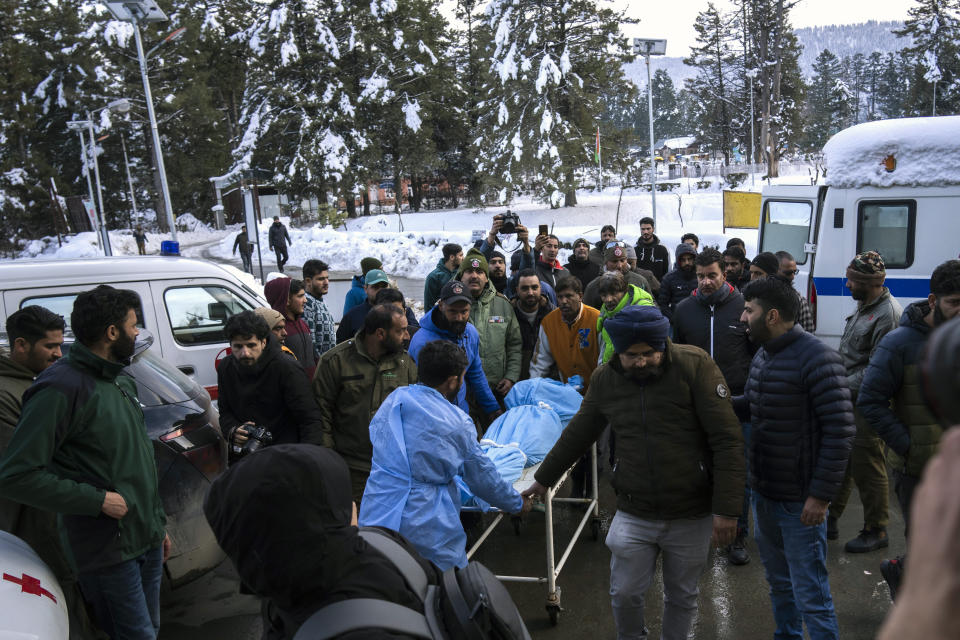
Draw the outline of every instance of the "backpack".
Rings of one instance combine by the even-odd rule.
[[[392,538],[375,528],[360,528],[360,534],[367,543],[391,561],[423,603],[423,614],[398,604],[378,599],[358,598],[341,601],[323,607],[309,617],[294,636],[294,640],[326,640],[355,630],[375,628],[429,640],[530,640],[529,634],[509,593],[495,575],[479,562],[471,562],[463,569],[452,568],[443,573],[440,586],[430,585],[423,569],[411,553]]]

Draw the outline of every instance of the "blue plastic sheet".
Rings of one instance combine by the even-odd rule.
[[[562,426],[566,426],[579,409],[582,401],[582,396],[571,386],[558,381],[546,378],[534,378],[518,382],[511,388],[504,401],[508,409],[526,405],[538,406],[542,403],[549,406],[559,416]]]
[[[526,466],[531,466],[543,460],[543,459],[559,438],[563,428],[560,418],[552,408],[544,406],[521,405],[508,410],[494,421],[484,435],[484,439],[503,444],[515,443],[527,458]]]
[[[512,484],[519,479],[526,465],[527,457],[515,443],[507,444],[500,444],[487,440],[481,440],[480,445],[486,456],[490,458],[505,481]],[[456,476],[455,480],[460,493],[461,505],[467,507],[477,507],[485,512],[490,510],[490,504],[472,493],[460,476]]]

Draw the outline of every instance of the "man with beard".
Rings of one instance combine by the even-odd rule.
[[[171,541],[164,532],[165,516],[158,488],[158,475],[153,446],[147,433],[134,379],[121,373],[134,352],[140,301],[135,292],[102,286],[77,295],[69,322],[77,340],[66,357],[44,370],[24,396],[21,419],[0,462],[0,494],[6,499],[59,514],[65,550],[72,559],[84,595],[100,627],[112,638],[155,638],[159,628],[161,568],[169,553]]]
[[[783,251],[779,251],[774,254],[780,260],[778,274],[788,279],[792,285],[798,272],[796,260],[789,252]],[[801,295],[797,321],[806,331],[813,333],[816,329],[816,323],[812,308],[808,300]]]
[[[697,288],[697,279],[694,262],[697,254],[691,245],[684,243],[677,245],[675,252],[676,262],[675,269],[662,278],[660,292],[657,299],[660,309],[667,318],[671,319],[677,304],[689,297],[692,292]]]
[[[497,292],[506,296],[508,289],[508,278],[506,274],[506,263],[504,254],[498,251],[494,251],[488,261],[489,273],[489,280]]]
[[[746,334],[746,325],[740,320],[744,307],[742,294],[725,281],[721,253],[709,247],[696,257],[695,266],[698,288],[687,298],[678,304],[673,317],[674,341],[679,344],[689,344],[699,347],[708,353],[720,369],[733,395],[742,395],[754,350]],[[744,484],[744,508],[739,520],[736,540],[726,549],[731,565],[745,565],[751,560],[744,544],[748,534],[750,497],[749,487]],[[742,422],[745,445],[749,446],[750,422]]]
[[[403,347],[408,337],[406,317],[403,310],[393,304],[378,304],[365,316],[363,328],[353,338],[341,343],[326,353],[319,363],[313,382],[314,399],[319,408],[322,433],[322,444],[338,452],[349,466],[354,500],[359,504],[371,466],[372,449],[369,433],[370,420],[385,399],[393,390],[416,382],[416,364]]]
[[[602,271],[601,266],[595,263],[589,259],[590,245],[588,241],[584,238],[578,238],[573,245],[573,253],[568,262],[564,267],[569,273],[580,281],[583,289],[586,289],[592,280],[601,275]]]
[[[866,369],[857,400],[857,406],[870,425],[887,445],[894,472],[894,487],[905,520],[905,537],[909,534],[911,506],[914,492],[927,464],[938,448],[944,428],[927,407],[920,392],[921,382],[918,368],[925,347],[933,329],[960,315],[960,260],[949,260],[935,268],[930,281],[930,293],[927,299],[909,304],[900,319],[900,325],[881,339]],[[881,562],[881,572],[894,599],[901,580],[905,556]]]
[[[605,269],[604,274],[617,273],[621,274],[627,283],[635,286],[650,295],[650,285],[646,278],[630,269],[627,257],[628,253],[626,244],[615,240],[605,250]],[[603,303],[599,291],[599,287],[603,277],[597,277],[584,290],[583,299],[584,303],[599,310]],[[651,304],[653,304],[653,297],[651,296]]]
[[[319,360],[320,356],[336,344],[335,329],[335,322],[323,299],[329,290],[329,266],[321,260],[312,259],[305,262],[303,266],[303,271],[305,291],[305,300],[303,318],[311,332],[314,348],[315,359]]]
[[[280,276],[266,283],[264,290],[265,296],[271,307],[284,316],[286,336],[284,343],[293,353],[306,375],[308,380],[312,379],[316,365],[316,360],[312,333],[308,324],[303,318],[306,302],[306,291],[303,281]]]
[[[654,300],[650,294],[635,285],[629,283],[622,273],[617,271],[606,273],[595,281],[597,298],[601,301],[598,309],[600,313],[597,323],[597,329],[599,336],[599,360],[601,364],[608,362],[614,356],[614,349],[612,341],[604,329],[604,324],[607,319],[618,313],[627,306],[655,306]]]
[[[885,263],[876,251],[866,251],[856,256],[848,266],[846,287],[857,302],[857,309],[848,317],[838,350],[843,359],[847,374],[847,380],[854,403],[868,364],[880,341],[887,333],[896,328],[903,309],[885,286]],[[838,538],[838,521],[844,510],[855,482],[857,486],[864,512],[864,524],[858,536],[845,544],[845,551],[849,553],[864,553],[887,547],[888,543],[886,528],[889,518],[889,492],[883,443],[866,421],[860,411],[855,408],[855,416],[857,432],[841,490],[830,506],[827,524],[827,538],[832,541]]]
[[[459,518],[460,504],[456,478],[460,476],[471,493],[505,512],[527,511],[529,503],[503,477],[479,445],[472,420],[455,404],[468,364],[467,355],[452,342],[437,340],[426,344],[419,350],[417,367],[420,383],[397,390],[385,400],[370,423],[370,438],[374,442],[372,468],[359,514],[359,526],[379,526],[396,531],[409,540],[423,556],[436,564],[442,570],[467,566],[466,545],[467,537]]]
[[[664,277],[670,270],[669,250],[660,244],[660,240],[654,233],[654,220],[650,217],[644,217],[639,221],[641,233],[635,248],[637,253],[639,267],[651,271],[658,280],[662,281]]]
[[[270,432],[275,444],[304,442],[322,444],[320,414],[310,394],[309,381],[305,378],[297,360],[283,353],[280,342],[271,331],[266,320],[254,311],[245,311],[230,317],[225,326],[225,333],[231,348],[231,354],[222,360],[217,368],[218,382],[220,425],[229,445],[232,459],[239,458],[253,428],[262,426]]]
[[[616,239],[616,228],[608,224],[601,227],[601,239],[590,249],[589,256],[590,260],[602,268],[604,265],[604,252],[608,244]]]
[[[479,333],[479,354],[488,384],[498,398],[502,400],[521,375],[522,339],[519,324],[510,301],[501,294],[497,293],[489,279],[487,261],[479,251],[470,249],[460,267],[458,277],[473,299],[470,312],[470,321]],[[474,407],[474,416],[479,418],[479,407]]]
[[[469,414],[469,407],[466,398],[466,389],[469,388],[481,410],[485,412],[487,421],[492,421],[503,412],[488,383],[484,372],[479,353],[480,336],[475,326],[469,322],[473,300],[462,281],[451,280],[442,289],[439,303],[420,320],[420,329],[411,340],[408,350],[412,358],[416,360],[420,349],[426,344],[435,340],[445,340],[459,346],[467,354],[468,364],[466,374],[466,384],[459,389],[456,405]]]
[[[519,272],[517,296],[511,301],[519,324],[522,341],[522,351],[520,380],[524,380],[530,377],[530,363],[536,347],[542,321],[544,317],[556,308],[541,292],[541,284],[535,271],[530,269]]]
[[[734,400],[740,414],[751,418],[749,477],[753,494],[757,541],[770,591],[777,638],[801,638],[804,624],[811,639],[837,639],[838,627],[827,572],[826,509],[840,490],[855,431],[846,373],[840,354],[795,323],[799,299],[789,282],[777,275],[753,281],[744,289],[745,307],[740,320],[747,322],[750,339],[761,346],[753,359],[743,395]]]
[[[617,510],[605,542],[611,551],[610,592],[618,638],[646,638],[644,611],[645,594],[656,574],[658,556],[663,555],[664,609],[660,637],[673,639],[686,638],[696,614],[699,578],[707,562],[711,544],[728,545],[735,537],[745,475],[740,428],[732,408],[729,391],[716,364],[700,348],[673,344],[668,338],[669,323],[657,308],[646,306],[628,306],[605,323],[617,355],[607,364],[596,368],[582,405],[535,474],[535,482],[523,495],[541,495],[595,442],[609,423],[618,444],[611,482],[617,492]]]
[[[767,252],[761,252],[750,262],[749,269],[750,282],[767,278],[779,274],[780,262],[774,253]]]
[[[582,303],[580,281],[572,277],[561,279],[557,286],[558,308],[546,315],[541,323],[537,341],[530,367],[530,378],[547,377],[555,366],[561,381],[566,382],[571,376],[580,375],[586,388],[598,361],[599,343],[597,332],[598,311]]]
[[[723,253],[723,262],[725,277],[726,281],[742,292],[743,287],[750,282],[750,278],[749,271],[745,271],[744,265],[745,255],[742,249],[738,246],[727,247]]]
[[[460,244],[448,243],[442,247],[442,257],[438,262],[436,268],[427,276],[424,287],[424,308],[429,309],[436,303],[443,285],[455,276],[463,257],[463,250]]]

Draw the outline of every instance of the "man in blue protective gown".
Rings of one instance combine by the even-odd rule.
[[[423,556],[435,563],[441,570],[466,566],[466,535],[459,519],[460,499],[455,477],[460,476],[473,494],[501,510],[514,513],[529,510],[530,501],[524,498],[504,479],[476,441],[476,432],[470,417],[455,404],[467,367],[467,357],[461,349],[451,342],[439,340],[422,345],[418,360],[419,384],[397,389],[387,397],[370,423],[370,437],[373,447],[372,467],[363,497],[359,517],[360,526],[381,526],[398,532],[409,540]]]

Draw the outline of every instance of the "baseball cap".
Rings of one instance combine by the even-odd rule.
[[[379,269],[371,269],[365,274],[364,285],[368,286],[379,283],[390,283],[386,273]]]
[[[464,301],[472,304],[472,299],[468,294],[466,288],[462,282],[455,280],[450,280],[442,287],[440,295],[440,300],[446,304],[450,304],[459,301]]]

